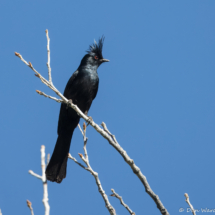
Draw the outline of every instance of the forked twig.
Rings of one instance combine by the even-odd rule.
[[[115,189],[111,189],[111,190],[113,194],[110,195],[119,199],[121,204],[126,208],[131,215],[135,215],[135,212],[132,211],[127,204],[125,204],[121,196],[118,195],[114,190]]]
[[[80,126],[79,124],[79,128],[83,136],[84,140],[84,148],[83,146],[84,151],[84,155],[83,155],[79,153],[80,158],[83,160],[87,167],[86,167],[78,162],[76,159],[69,154],[68,158],[72,159],[72,160],[84,169],[88,171],[92,174],[95,179],[96,183],[98,187],[98,189],[103,199],[108,210],[110,214],[111,215],[116,215],[116,212],[112,205],[110,203],[108,197],[105,193],[105,192],[102,187],[101,183],[98,176],[98,173],[94,171],[90,165],[89,161],[88,152],[87,154],[87,149],[86,147],[88,138],[86,136],[86,127],[87,127],[85,123],[84,123],[83,127],[83,131]]]
[[[35,173],[31,170],[29,170],[29,174],[30,174],[35,177],[41,180],[43,184],[43,200],[42,200],[44,205],[45,211],[45,215],[49,215],[50,209],[50,207],[48,201],[48,190],[47,181],[45,173],[45,169],[46,165],[45,162],[45,147],[43,144],[41,147],[41,164],[42,172],[42,176],[39,175]]]
[[[33,208],[32,209],[32,204],[28,199],[27,201],[27,205],[29,208],[31,212],[31,215],[34,215]]]
[[[183,195],[187,198],[185,200],[191,209],[193,215],[196,215],[195,209],[194,208],[190,202],[189,199],[189,195],[186,193]]]
[[[51,69],[50,64],[50,39],[48,34],[48,30],[46,30],[47,44],[47,51],[48,59],[47,64],[48,70],[49,82],[52,83]]]

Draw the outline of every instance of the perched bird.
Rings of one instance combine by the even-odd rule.
[[[99,40],[98,45],[95,41],[90,47],[86,54],[83,58],[77,70],[73,74],[70,78],[67,84],[64,92],[64,96],[78,106],[81,111],[87,115],[93,100],[95,99],[98,89],[99,82],[99,78],[97,72],[98,67],[104,62],[108,62],[109,60],[103,58],[102,52],[104,37]],[[58,138],[52,156],[48,165],[46,169],[46,176],[49,181],[60,183],[66,176],[66,170],[69,150],[73,133],[79,122],[80,118],[76,112],[76,111],[69,107],[64,103],[62,102],[59,116],[58,127]]]

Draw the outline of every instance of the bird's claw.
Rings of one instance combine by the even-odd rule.
[[[73,103],[72,99],[69,99],[67,105],[66,109],[68,109],[69,105],[69,103],[72,104]]]
[[[93,118],[90,116],[89,115],[87,122],[87,127],[92,121],[93,123]]]

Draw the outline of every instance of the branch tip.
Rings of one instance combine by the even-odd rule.
[[[84,156],[80,153],[77,154],[82,158]]]
[[[48,29],[46,29],[45,32],[48,33]]]
[[[120,194],[118,194],[113,190],[115,189],[111,189],[111,192],[112,190],[113,194],[109,195],[115,197],[120,200],[120,202],[128,211],[131,215],[135,215],[135,213],[130,209],[128,205],[125,204],[121,196],[118,195]]]
[[[31,207],[32,203],[28,200],[26,200],[27,204],[27,205],[31,210]]]
[[[20,59],[20,54],[16,52],[15,51],[15,56],[19,57]]]
[[[193,215],[197,215],[196,214],[195,210],[193,206],[190,202],[189,199],[189,195],[186,193],[183,195],[187,198],[185,200],[189,206],[191,210]]]
[[[87,127],[84,121],[83,125],[83,129],[85,133],[86,131],[86,127]]]
[[[39,94],[42,95],[42,92],[38,90],[35,91]]]
[[[32,68],[34,67],[32,65],[30,61],[29,63],[29,67]]]

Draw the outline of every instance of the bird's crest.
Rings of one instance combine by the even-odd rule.
[[[102,54],[102,50],[104,41],[104,36],[102,36],[99,40],[98,45],[97,43],[94,39],[94,44],[90,45],[88,52],[87,50],[88,54],[92,54],[95,55],[93,54],[97,55],[101,60],[103,58]]]

